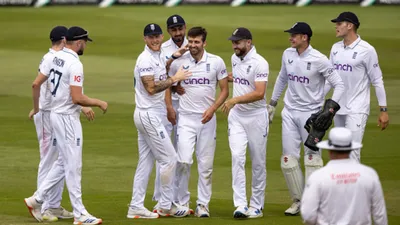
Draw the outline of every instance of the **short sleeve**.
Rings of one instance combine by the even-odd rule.
[[[269,66],[268,62],[264,61],[262,61],[258,66],[255,71],[255,82],[266,82],[268,81],[269,71]]]
[[[82,87],[83,85],[84,76],[83,71],[83,66],[81,62],[79,62],[72,64],[70,67],[70,82],[69,84],[73,86],[78,86]]]

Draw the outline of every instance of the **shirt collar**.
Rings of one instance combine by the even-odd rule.
[[[347,47],[344,43],[344,40],[343,43],[343,47],[345,48],[349,48],[353,49],[361,40],[361,37],[358,35],[357,34],[358,37],[355,41],[348,46]]]
[[[57,51],[53,50],[55,49],[49,48],[49,52],[51,53],[55,53]]]
[[[203,55],[200,61],[199,62],[195,62],[195,60],[189,52],[190,61],[193,62],[198,63],[202,62],[206,62],[208,57],[208,54],[204,48],[204,50]]]
[[[242,58],[239,57],[235,55],[236,57],[242,61],[244,61],[250,58],[255,54],[256,54],[256,49],[254,45],[253,45],[247,54]]]
[[[308,55],[311,51],[313,48],[311,45],[309,45],[304,52],[300,54],[300,57],[304,57]]]
[[[337,159],[331,160],[326,164],[328,165],[343,164],[347,164],[356,163],[356,161],[352,159],[348,158],[349,159]]]
[[[78,54],[74,51],[73,50],[66,47],[65,48],[64,46],[63,51],[73,55],[74,57],[79,58]]]

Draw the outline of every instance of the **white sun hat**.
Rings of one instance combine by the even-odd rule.
[[[331,150],[342,151],[346,151],[358,149],[362,147],[362,144],[358,142],[352,141],[352,133],[348,128],[340,127],[335,127],[330,130],[328,140],[323,141],[319,142],[316,146],[321,149]]]

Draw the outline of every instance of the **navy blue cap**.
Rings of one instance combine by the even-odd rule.
[[[92,41],[92,39],[87,35],[89,35],[88,31],[87,31],[82,28],[77,26],[72,26],[74,27],[70,27],[68,30],[66,38],[67,41],[72,41],[79,40],[83,39],[88,41]]]
[[[286,32],[294,34],[303,34],[308,35],[309,39],[312,35],[312,30],[310,26],[307,23],[303,22],[296,22],[290,29],[283,31]]]
[[[61,40],[65,38],[67,34],[68,28],[64,26],[57,26],[53,28],[50,33],[50,39],[53,43],[54,42]]]
[[[185,25],[185,20],[179,15],[176,14],[171,16],[167,19],[167,28],[172,28],[172,27]]]
[[[161,27],[157,24],[151,23],[153,24],[149,24],[145,26],[144,31],[144,36],[157,35],[158,35],[163,33]]]
[[[252,35],[250,31],[246,28],[242,27],[240,27],[236,29],[235,30],[232,34],[231,37],[228,38],[228,40],[236,41],[244,39],[252,40]]]
[[[333,23],[346,21],[351,23],[355,25],[358,28],[360,25],[360,23],[357,16],[354,13],[350,12],[343,12],[336,18],[331,20]]]

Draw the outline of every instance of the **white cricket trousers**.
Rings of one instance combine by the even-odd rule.
[[[38,190],[41,184],[42,184],[53,165],[56,161],[58,157],[58,152],[53,145],[52,140],[52,129],[50,121],[50,111],[40,110],[34,117],[34,122],[36,129],[37,136],[39,144],[40,156],[40,162],[38,167],[37,186]],[[59,208],[61,204],[62,196],[64,185],[64,178],[62,181],[48,192],[48,197],[44,202],[42,206],[42,214],[46,209],[53,208]]]
[[[149,179],[155,159],[159,164],[160,170],[160,180],[161,186],[160,191],[161,193],[159,201],[160,207],[164,209],[170,209],[173,196],[172,185],[176,169],[176,152],[162,122],[160,113],[136,108],[134,114],[134,122],[138,131],[138,146],[139,156],[138,163],[134,177],[132,198],[130,206],[134,208],[144,208],[144,201]]]
[[[177,170],[176,174],[177,186],[175,190],[177,190],[177,198],[180,204],[185,204],[189,202],[190,198],[190,193],[188,189],[189,183],[191,165],[193,164],[193,153],[196,148],[196,153],[198,168],[198,188],[197,186],[198,197],[197,204],[201,204],[207,207],[211,199],[212,189],[212,178],[213,166],[216,143],[216,117],[215,113],[210,121],[205,124],[202,124],[202,114],[181,114],[178,126],[177,152],[178,158]]]
[[[335,127],[345,127],[351,130],[352,132],[353,140],[362,143],[363,136],[364,134],[368,116],[367,114],[354,114],[340,115],[336,114],[334,118],[334,123]],[[352,151],[351,150],[350,158],[351,158],[360,162],[361,153],[361,149],[357,149]]]
[[[80,120],[79,113],[73,114],[64,114],[50,113],[50,119],[53,129],[54,138],[53,141],[59,154],[58,159],[52,168],[45,180],[40,187],[38,191],[38,195],[36,197],[39,201],[45,199],[48,195],[48,191],[56,185],[60,183],[65,175],[65,179],[71,203],[72,204],[74,217],[78,218],[83,214],[88,214],[88,213],[84,206],[82,201],[81,182],[82,158],[82,149],[83,141],[82,128]]]
[[[247,206],[245,165],[246,159],[246,147],[249,147],[252,164],[252,193],[250,201],[250,206],[259,209],[263,209],[264,207],[266,180],[266,149],[269,126],[268,115],[267,109],[251,113],[252,112],[245,113],[237,111],[233,108],[228,115],[228,128],[229,144],[232,156],[232,182],[234,205],[235,207],[242,206]]]
[[[284,107],[281,114],[282,118],[282,139],[283,155],[289,155],[294,156],[298,161],[300,158],[301,143],[305,144],[304,143],[307,139],[308,133],[304,126],[306,122],[312,114],[320,110],[310,111],[300,111],[288,109]],[[321,151],[314,151],[305,146],[304,147],[304,151],[305,155],[314,154],[321,155]]]

